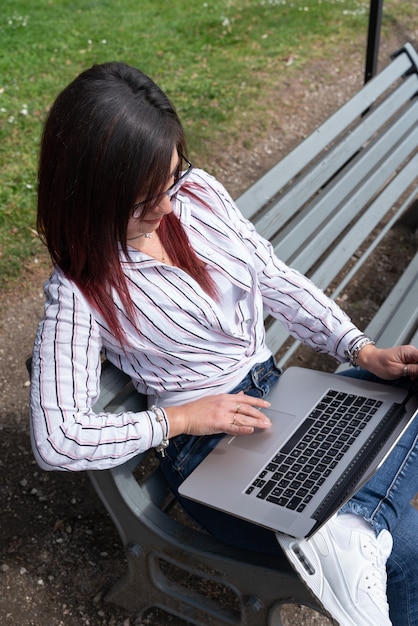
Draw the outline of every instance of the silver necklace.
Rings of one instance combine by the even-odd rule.
[[[138,235],[130,238],[127,238],[127,241],[129,241],[143,237],[149,239],[152,237],[153,233],[142,233]],[[160,260],[164,263],[166,262],[164,253],[164,249],[160,241],[161,249],[161,253]]]
[[[148,239],[152,237],[153,233],[142,233],[138,235],[133,237],[127,238],[127,242],[128,241],[134,240],[138,238],[144,237]]]

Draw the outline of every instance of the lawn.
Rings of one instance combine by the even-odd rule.
[[[327,57],[336,47],[356,38],[364,46],[369,4],[355,0],[227,0],[190,2],[185,0],[65,0],[2,0],[0,28],[0,275],[4,282],[15,279],[29,258],[38,254],[41,246],[35,231],[36,191],[36,165],[43,120],[56,94],[83,69],[93,64],[117,59],[139,67],[155,79],[174,101],[186,128],[190,152],[195,162],[208,168],[208,146],[218,143],[220,149],[239,135],[240,128],[262,118],[264,96],[269,90],[269,76],[285,73],[287,78],[314,56]],[[391,4],[399,11],[397,0],[387,0],[385,23],[393,19]],[[413,11],[414,1],[402,0],[402,13]]]

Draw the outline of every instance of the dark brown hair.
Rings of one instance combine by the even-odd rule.
[[[44,129],[40,155],[38,185],[38,231],[48,247],[53,262],[78,285],[85,295],[101,313],[118,339],[123,341],[116,320],[112,289],[117,291],[128,314],[132,317],[133,308],[120,262],[120,245],[127,256],[126,234],[128,222],[136,199],[145,193],[148,198],[158,197],[167,180],[174,147],[186,155],[184,132],[176,111],[163,91],[144,73],[123,63],[113,62],[94,66],[81,74],[59,94],[50,111]],[[208,293],[215,296],[216,290],[205,267],[195,254],[179,221],[173,213],[164,217],[165,226],[158,231],[163,243],[176,263],[195,278]]]

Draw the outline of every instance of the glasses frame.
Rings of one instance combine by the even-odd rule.
[[[149,203],[157,203],[162,197],[166,196],[170,199],[177,193],[186,180],[190,174],[193,168],[192,164],[183,154],[179,152],[179,157],[187,163],[187,168],[182,175],[177,178],[178,174],[177,171],[175,175],[175,180],[173,184],[166,190],[160,194],[153,200],[145,200],[135,204],[132,210],[133,214],[139,209],[140,209]]]

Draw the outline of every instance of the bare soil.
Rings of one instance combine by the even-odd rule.
[[[31,354],[33,338],[42,313],[43,302],[42,285],[49,271],[49,264],[45,255],[40,255],[24,271],[18,285],[2,293],[0,308],[0,390],[1,396],[0,429],[0,452],[2,512],[0,518],[0,623],[22,626],[124,626],[147,624],[153,626],[180,625],[186,622],[152,609],[141,619],[104,600],[105,592],[126,572],[126,563],[117,532],[85,474],[45,473],[36,466],[31,453],[28,429],[28,397],[29,379],[24,360]],[[235,197],[267,170],[361,86],[364,68],[364,51],[354,43],[330,61],[314,62],[307,66],[296,81],[285,81],[272,87],[271,98],[266,103],[264,130],[258,129],[256,142],[251,127],[247,137],[240,137],[234,145],[222,146],[221,157],[213,151],[214,174],[223,181]],[[360,326],[364,324],[416,249],[415,234],[405,225],[400,225],[390,233],[380,251],[350,290],[342,296],[341,302]],[[290,606],[283,610],[283,623],[287,626],[325,626],[331,624],[326,618],[305,608]],[[390,54],[408,40],[417,46],[417,33],[404,31],[399,27],[388,41],[382,42],[380,57],[385,65]],[[297,359],[323,369],[330,366],[327,361],[302,351]]]

